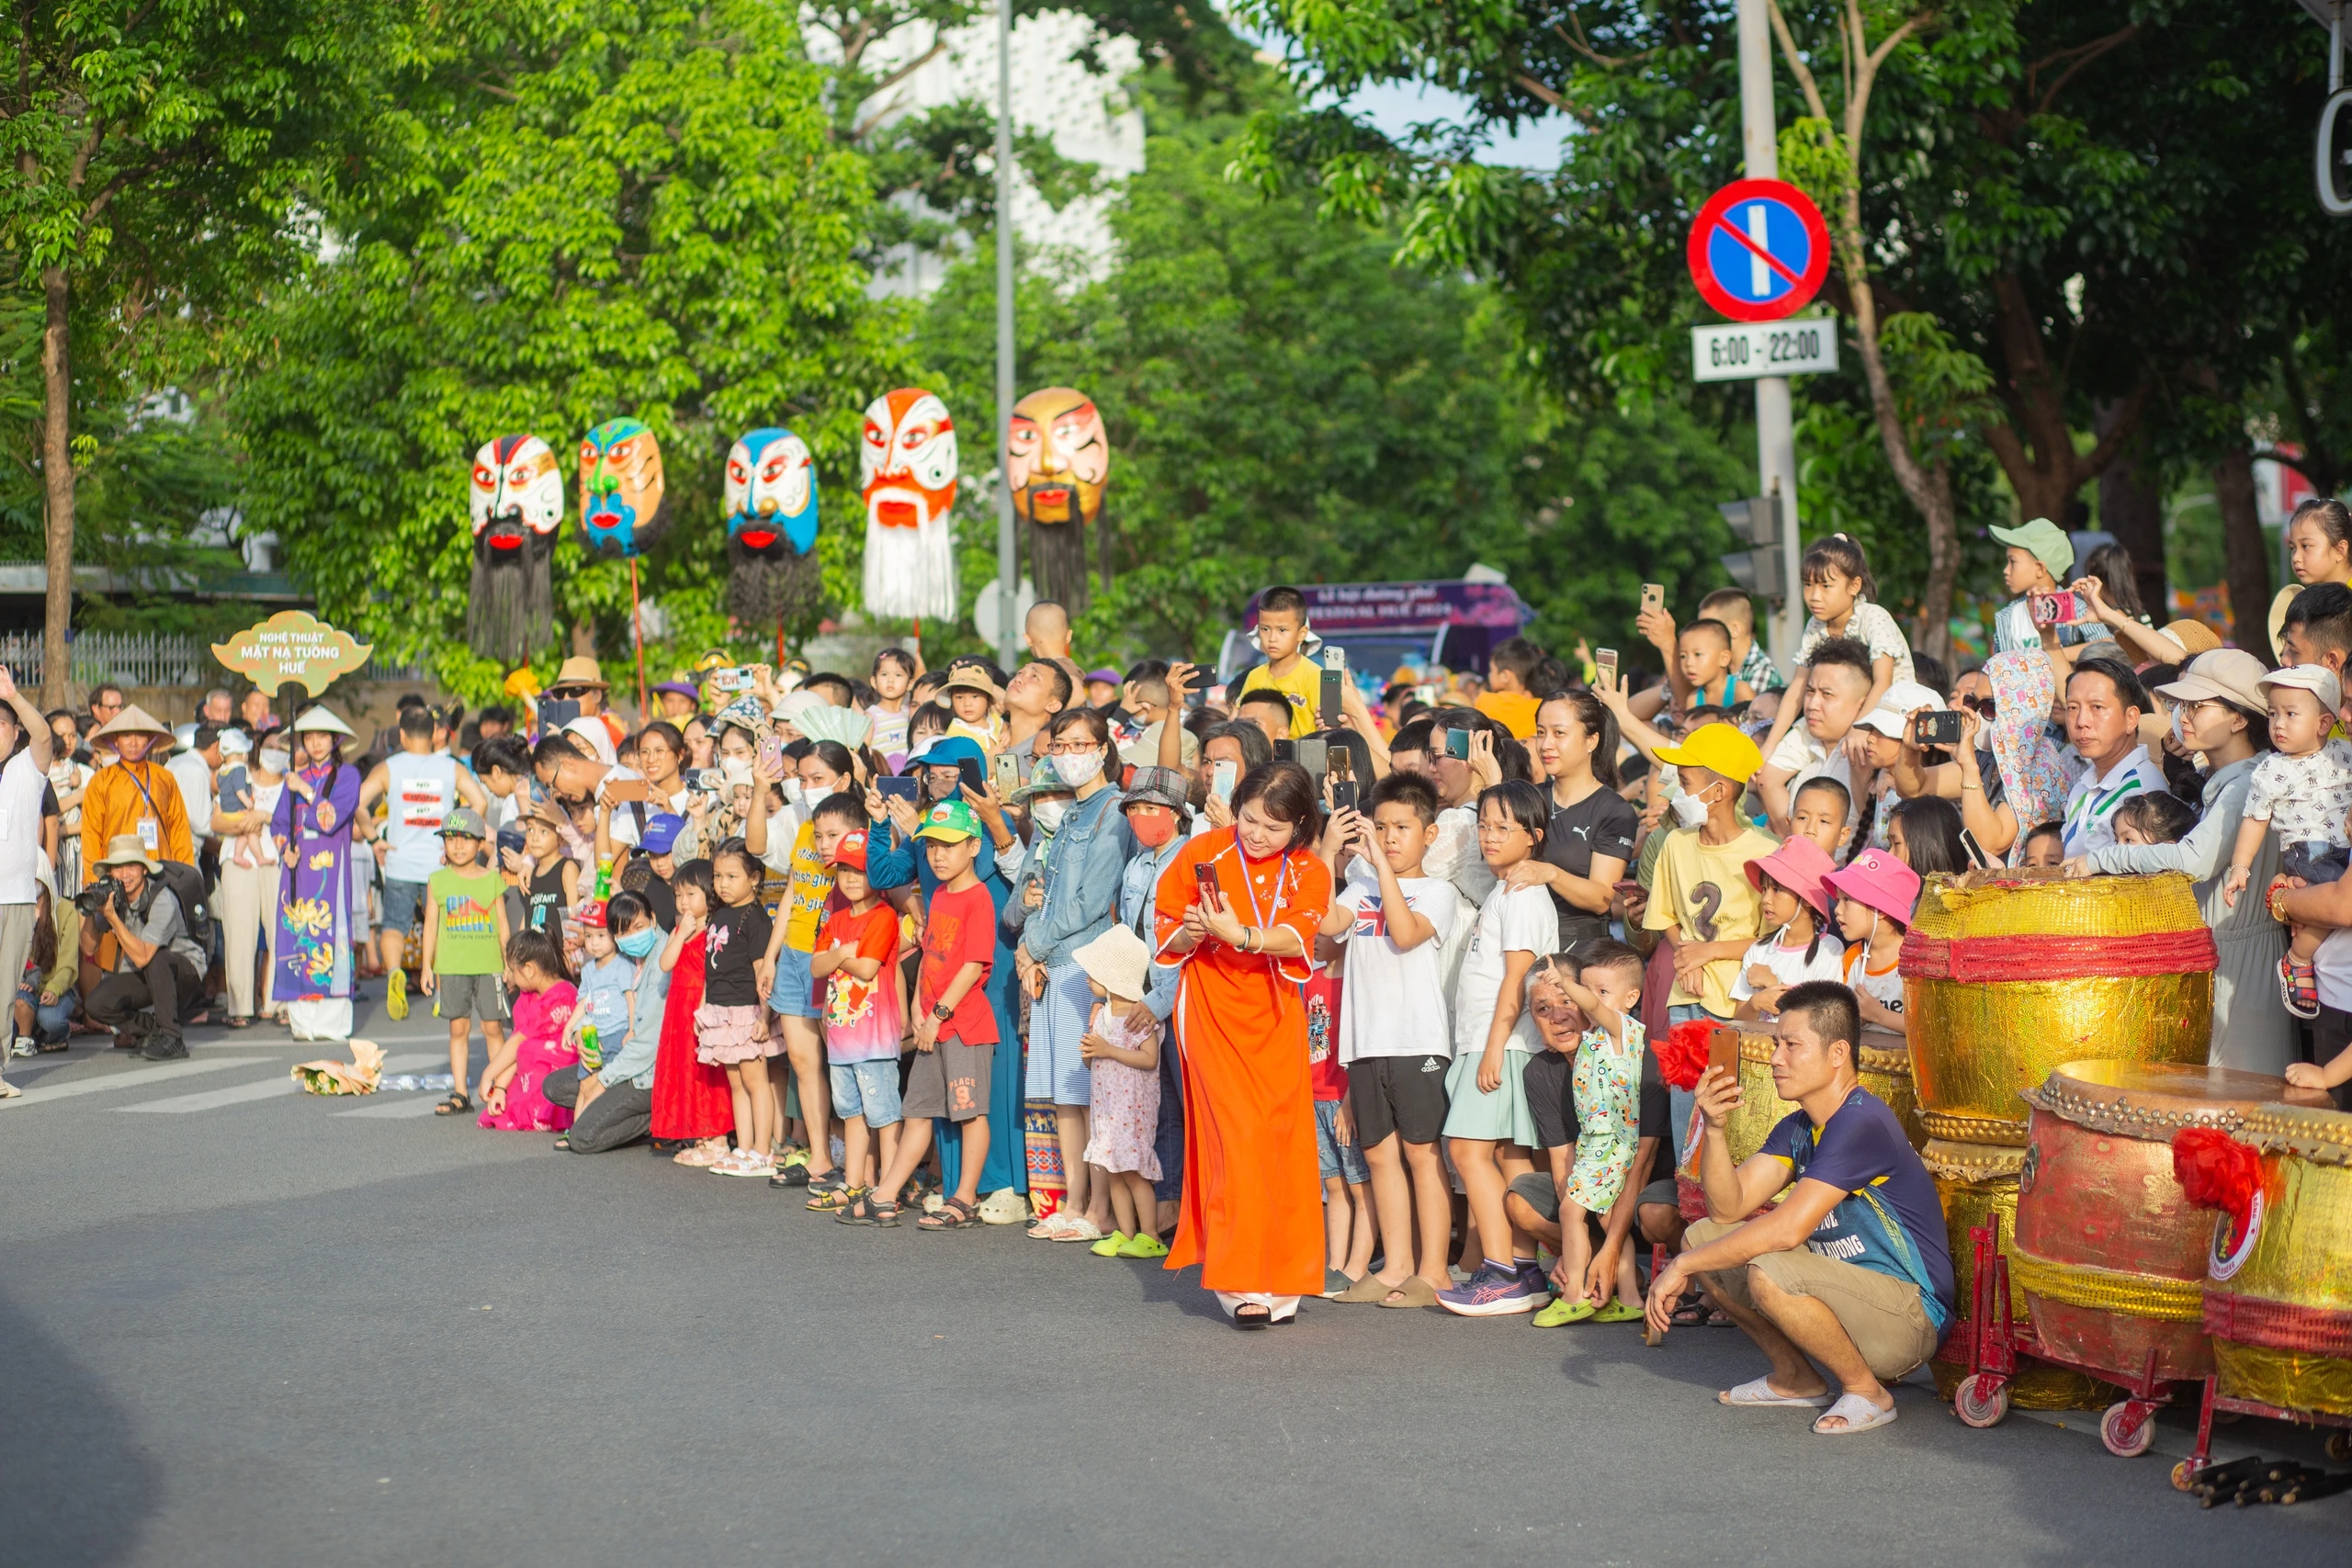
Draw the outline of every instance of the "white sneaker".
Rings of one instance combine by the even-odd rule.
[[[12,1041],[11,1055],[19,1057],[30,1057],[38,1055],[38,1045],[36,1041],[30,1037],[17,1036]]]
[[[0,1100],[21,1097],[22,1090],[16,1086],[8,1083],[4,1079],[0,1079]]]

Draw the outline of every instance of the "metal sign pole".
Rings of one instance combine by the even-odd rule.
[[[998,92],[996,137],[997,383],[996,434],[999,616],[998,663],[1008,671],[1014,666],[1018,635],[1017,602],[1019,577],[1015,541],[1015,520],[1006,460],[1016,378],[1014,328],[1015,226],[1013,220],[1013,164],[1011,91],[1012,0],[997,0]]]
[[[1797,563],[1801,555],[1797,479],[1790,382],[1786,377],[1766,377],[1755,382],[1760,495],[1778,495],[1786,580],[1784,615],[1773,621],[1767,642],[1771,653],[1785,668],[1795,650],[1805,618]],[[1765,0],[1739,0],[1737,17],[1745,175],[1750,178],[1778,179],[1770,31]]]

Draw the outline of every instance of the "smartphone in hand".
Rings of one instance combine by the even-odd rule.
[[[876,780],[876,792],[886,800],[901,798],[911,807],[916,806],[919,800],[919,782],[912,777],[898,776],[885,776]]]
[[[1196,863],[1194,868],[1196,882],[1196,891],[1202,902],[1208,902],[1217,893],[1217,878],[1214,867],[1206,863]]]
[[[1614,684],[1619,668],[1619,653],[1615,649],[1602,648],[1595,652],[1595,662],[1601,682],[1605,684]]]
[[[1740,1032],[1733,1027],[1718,1025],[1709,1032],[1707,1071],[1723,1070],[1735,1084],[1737,1080],[1740,1062]]]
[[[1227,759],[1215,763],[1212,773],[1211,793],[1222,801],[1229,804],[1238,783],[1238,769],[1236,764]]]
[[[1643,583],[1641,590],[1640,608],[1645,613],[1656,613],[1663,610],[1663,586],[1656,583]]]

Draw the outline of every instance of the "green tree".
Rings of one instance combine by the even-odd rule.
[[[2079,491],[2143,435],[2153,413],[2210,381],[2230,401],[2246,301],[2277,291],[2276,246],[2245,243],[2245,220],[2307,156],[2302,134],[2276,135],[2283,66],[2316,55],[2319,35],[2289,8],[2233,6],[2215,0],[2142,0],[2125,9],[2080,0],[1967,0],[1932,11],[1849,0],[1788,0],[1777,7],[1776,111],[1790,174],[1813,185],[1833,221],[1839,273],[1826,298],[1852,325],[1872,420],[1901,491],[1930,526],[1928,580],[1917,586],[1928,649],[1942,647],[1962,522],[1956,500],[1936,479],[1937,450],[1965,434],[1988,445],[2024,514],[2066,517]],[[1430,82],[1468,94],[1476,105],[1465,127],[1394,141],[1334,108],[1264,116],[1236,164],[1266,189],[1304,175],[1334,215],[1397,214],[1408,257],[1437,267],[1474,266],[1504,281],[1556,384],[1657,392],[1696,310],[1681,254],[1690,217],[1705,196],[1741,171],[1734,11],[1702,0],[1550,0],[1533,6],[1462,6],[1386,0],[1334,7],[1312,0],[1255,0],[1247,14],[1294,39],[1293,72],[1318,105],[1375,82]],[[1555,110],[1579,122],[1554,171],[1492,170],[1474,159],[1485,132]],[[1907,367],[1884,341],[1889,324],[1914,314]]]
[[[661,440],[676,525],[642,564],[681,650],[725,640],[721,464],[734,436],[762,423],[793,427],[817,453],[823,495],[822,562],[831,600],[854,603],[861,514],[853,480],[863,403],[906,373],[899,310],[869,300],[857,255],[872,196],[864,159],[833,141],[823,71],[807,61],[791,13],[760,0],[581,0],[576,4],[476,9],[454,19],[429,72],[404,94],[382,175],[324,213],[333,242],[246,331],[235,410],[251,458],[247,514],[285,539],[288,564],[330,615],[394,657],[427,658],[447,688],[478,697],[496,689],[502,671],[470,655],[461,636],[469,562],[468,464],[479,444],[510,431],[542,434],[571,475],[581,432],[620,413],[643,419]],[[579,646],[628,647],[631,580],[624,563],[589,559],[575,515],[569,515],[554,558],[558,611]]]
[[[1599,618],[1629,615],[1644,580],[1695,594],[1721,580],[1714,554],[1734,547],[1713,506],[1745,484],[1723,438],[1678,404],[1622,412],[1607,401],[1566,405],[1530,375],[1510,313],[1487,285],[1393,265],[1396,232],[1370,222],[1325,222],[1304,193],[1267,201],[1224,176],[1246,122],[1210,101],[1194,114],[1181,80],[1163,71],[1145,77],[1148,160],[1113,209],[1119,262],[1100,284],[1029,267],[1018,311],[1023,384],[1079,386],[1103,407],[1115,451],[1106,510],[1121,566],[1112,591],[1096,598],[1080,627],[1090,645],[1211,652],[1251,591],[1271,581],[1456,576],[1477,559],[1504,570],[1543,617],[1538,632],[1565,648]],[[951,409],[988,408],[993,400],[993,255],[984,244],[932,300],[918,342]],[[1287,102],[1280,84],[1262,72],[1241,88],[1250,104]],[[992,576],[980,525],[967,542],[967,581]]]
[[[17,15],[17,64],[0,82],[0,250],[17,283],[41,301],[42,412],[40,451],[48,581],[44,700],[63,702],[76,519],[76,478],[95,454],[75,451],[76,340],[104,389],[130,380],[126,367],[153,348],[151,323],[181,321],[246,293],[293,257],[288,239],[300,204],[318,196],[374,118],[376,84],[408,54],[409,9],[387,0],[27,0]],[[92,347],[93,332],[113,340]]]

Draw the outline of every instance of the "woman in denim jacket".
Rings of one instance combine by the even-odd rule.
[[[1102,1234],[1099,1222],[1086,1215],[1091,1192],[1082,1158],[1090,1134],[1091,1076],[1080,1048],[1093,1001],[1088,978],[1072,955],[1115,921],[1122,878],[1136,844],[1119,808],[1121,794],[1108,772],[1116,757],[1106,718],[1099,711],[1080,707],[1057,714],[1044,732],[1039,748],[1074,795],[1056,823],[1038,823],[1052,834],[1034,906],[1028,908],[1014,956],[1034,1002],[1025,1093],[1029,1100],[1052,1102],[1068,1193],[1067,1208],[1032,1233],[1057,1240],[1093,1240]]]

